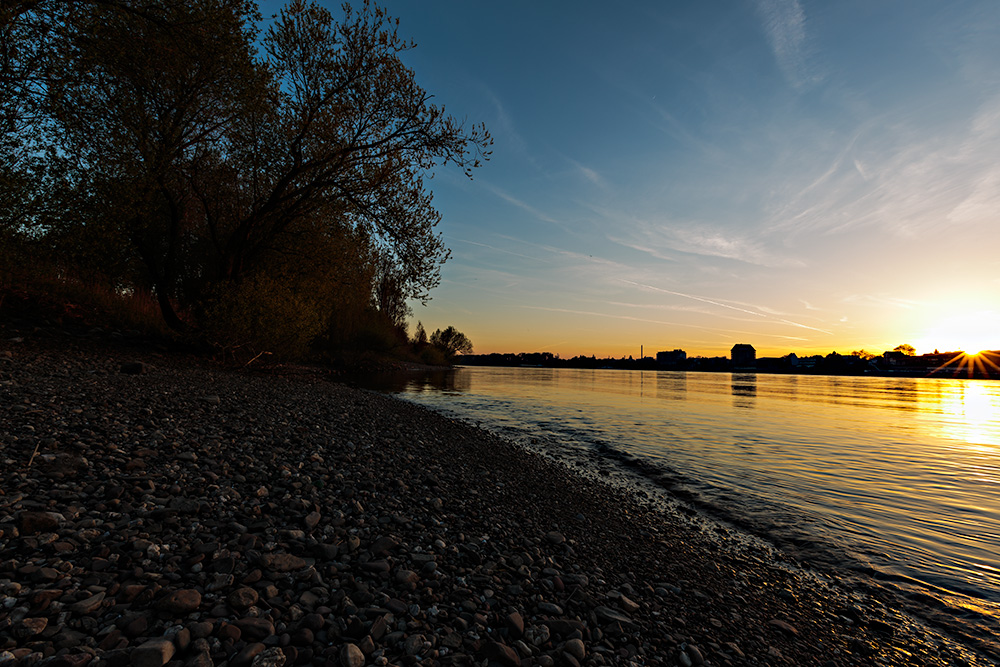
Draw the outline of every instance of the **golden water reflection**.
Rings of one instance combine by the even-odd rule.
[[[1000,618],[1000,572],[997,567],[1000,544],[1000,381],[947,378],[863,377],[516,368],[471,368],[459,370],[435,391],[427,383],[404,391],[413,399],[537,445],[553,456],[580,461],[598,457],[606,466],[609,454],[621,453],[650,463],[675,483],[697,494],[701,502],[755,526],[754,531],[799,550],[803,560],[829,559],[834,551],[907,582],[924,582],[930,595],[946,597],[947,604]]]

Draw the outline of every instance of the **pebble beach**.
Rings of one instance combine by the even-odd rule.
[[[0,667],[47,665],[63,667],[232,667],[438,665],[526,667],[629,665],[986,665],[988,661],[894,610],[891,602],[854,595],[832,578],[812,574],[722,529],[709,531],[634,494],[579,474],[475,427],[388,396],[345,386],[321,368],[275,366],[264,370],[231,369],[113,336],[26,331],[5,327],[0,355]]]

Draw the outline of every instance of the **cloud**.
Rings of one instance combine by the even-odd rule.
[[[508,250],[483,243],[455,237],[450,237],[446,235],[446,239],[452,239],[458,242],[485,248],[498,252],[507,254],[539,262],[543,261],[540,259]]]
[[[882,294],[852,294],[843,298],[843,301],[847,303],[883,307],[888,306],[896,308],[911,309],[925,304],[919,301],[889,296]]]
[[[797,0],[757,0],[756,9],[762,20],[765,33],[775,59],[785,78],[795,88],[802,88],[818,80],[817,76],[809,71],[807,53],[806,15]]]
[[[767,246],[776,247],[775,243],[767,244],[764,237],[754,238],[746,234],[701,223],[666,221],[655,223],[643,219],[614,225],[619,231],[608,236],[609,240],[629,248],[650,254],[659,259],[674,261],[678,258],[673,253],[684,253],[735,260],[754,265],[776,268],[781,267],[801,267],[805,265],[802,260],[773,253]]]
[[[594,185],[603,190],[608,190],[608,185],[604,178],[599,173],[575,160],[567,157],[566,159],[574,168],[579,175]]]
[[[511,204],[529,213],[540,220],[561,226],[561,222],[544,213],[525,202],[509,194],[500,188],[483,182],[483,186],[487,188],[490,192]]]
[[[524,158],[534,167],[538,167],[535,157],[531,154],[527,142],[518,130],[506,107],[501,100],[487,84],[481,84],[481,88],[494,107],[496,118],[496,126],[491,125],[491,132],[495,140],[503,139],[513,151]]]
[[[626,280],[622,281],[645,289],[678,296],[727,309],[748,314],[760,318],[774,321],[800,328],[814,331],[832,336],[830,331],[793,321],[764,312],[758,312],[762,309],[758,307],[753,310],[745,307],[737,302],[720,299],[715,299],[684,293]],[[778,311],[770,311],[775,313]]]
[[[917,118],[899,114],[885,115],[865,121],[820,176],[793,192],[783,191],[772,205],[762,228],[763,233],[789,235],[845,233],[867,228],[882,230],[898,237],[909,238],[941,233],[944,227],[977,226],[988,229],[1000,207],[1000,166],[996,159],[1000,151],[1000,95],[982,103],[963,123],[954,123],[948,130],[926,125]],[[795,182],[793,173],[786,180]]]

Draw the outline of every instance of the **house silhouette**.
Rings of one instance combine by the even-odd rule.
[[[746,344],[735,344],[731,350],[732,371],[756,371],[756,350],[752,345]]]

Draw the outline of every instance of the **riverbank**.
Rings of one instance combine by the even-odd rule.
[[[964,665],[963,651],[912,624],[876,600],[853,597],[839,587],[780,565],[742,540],[710,536],[619,491],[580,476],[487,433],[393,398],[333,384],[321,372],[267,373],[235,372],[188,359],[131,348],[58,341],[35,345],[30,339],[0,345],[0,461],[4,470],[0,510],[0,663],[156,667],[168,665],[212,666],[482,664],[484,660],[501,665]]]

